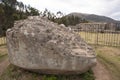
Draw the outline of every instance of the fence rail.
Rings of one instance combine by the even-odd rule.
[[[95,30],[91,31],[79,30],[78,29],[74,31],[78,32],[79,35],[80,33],[80,35],[87,43],[97,45],[111,46],[113,46],[120,47],[120,31],[101,31],[97,30],[99,31],[93,31]]]
[[[99,31],[92,30],[94,31],[90,31],[86,30],[88,31],[78,29],[74,29],[74,31],[78,32],[78,35],[79,33],[81,37],[89,44],[98,45],[113,46],[120,47],[120,31],[101,31],[97,30]],[[6,44],[6,37],[0,37],[0,45]]]

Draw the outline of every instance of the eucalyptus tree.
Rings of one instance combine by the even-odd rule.
[[[3,20],[1,24],[3,25],[1,26],[0,26],[3,33],[1,34],[4,35],[5,35],[5,31],[9,28],[13,26],[14,22],[13,13],[15,12],[16,8],[16,2],[18,1],[14,0],[0,0],[0,4],[4,5],[3,6],[2,9],[4,13],[2,16],[4,16],[2,18]]]

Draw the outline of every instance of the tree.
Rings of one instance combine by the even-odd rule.
[[[4,10],[3,7],[4,7],[3,4],[0,4],[0,35],[3,33],[2,28],[3,28],[3,24],[5,20]]]
[[[17,1],[15,0],[1,0],[1,4],[2,3],[6,6],[8,6],[12,8],[15,8],[16,4]]]
[[[30,16],[38,16],[39,15],[39,11],[36,9],[32,7],[27,8],[29,9],[29,13],[28,11],[29,15]]]
[[[5,35],[5,31],[9,28],[13,27],[14,23],[14,20],[18,20],[27,18],[27,16],[32,16],[39,15],[39,11],[36,9],[28,5],[28,6],[24,4],[22,3],[24,2],[19,2],[16,0],[0,0],[0,35]]]
[[[57,17],[63,17],[64,16],[62,12],[60,11],[59,11],[56,13]]]
[[[42,14],[42,18],[43,17],[49,18],[47,19],[50,20],[54,22],[55,22],[56,16],[55,14],[46,9],[45,9]]]
[[[3,20],[1,24],[3,26],[0,26],[2,31],[1,35],[5,35],[5,31],[9,28],[13,26],[14,22],[14,20],[13,16],[12,16],[15,11],[16,1],[17,0],[2,0],[0,1],[1,3],[0,4],[2,5],[1,9],[2,8],[1,10],[5,13],[1,15],[3,16],[1,20]]]

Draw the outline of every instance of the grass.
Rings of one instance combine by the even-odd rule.
[[[7,54],[3,54],[5,55],[1,55],[0,58],[0,63],[6,59],[7,58]]]
[[[2,74],[1,76],[0,74],[0,80],[94,80],[93,72],[90,70],[87,72],[82,74],[74,75],[50,75],[40,74],[28,71],[15,66],[11,64],[7,67],[7,70],[6,68]],[[0,46],[0,63],[6,59],[8,58],[7,55],[7,50],[5,44],[4,46]]]
[[[7,58],[7,50],[5,45],[1,46],[0,47],[0,62],[1,62],[5,59]]]
[[[90,70],[87,72],[83,74],[73,75],[50,75],[40,74],[32,72],[27,71],[23,69],[17,67],[13,65],[9,65],[9,66],[0,77],[0,80],[94,80],[94,77],[92,71]]]
[[[120,33],[116,34],[118,33],[102,33],[88,32],[84,32],[82,31],[78,33],[80,34],[80,35],[87,43],[92,44],[102,45],[113,46],[119,46],[120,48]],[[0,40],[0,45],[2,45],[6,44],[6,38],[5,37],[1,37]]]
[[[13,65],[9,65],[2,75],[0,76],[0,80],[94,80],[93,72],[90,70],[87,72],[83,74],[73,75],[50,75],[40,74],[28,71],[25,70],[17,67]],[[118,47],[119,48],[114,47],[110,47],[100,46],[101,47],[96,47],[95,49],[98,56],[98,58],[104,65],[109,71],[113,78],[113,80],[120,80],[120,48]],[[6,51],[6,46],[0,46],[0,52],[1,50],[3,55],[4,54],[8,51]],[[4,55],[0,57],[1,59]]]
[[[104,45],[111,46],[119,46],[120,48],[120,33],[116,34],[118,33],[102,33],[88,32],[84,32],[82,31],[78,33],[80,34],[80,35],[87,43],[92,44]],[[6,38],[5,37],[1,37],[0,40],[0,45],[2,45],[6,44]]]
[[[96,52],[98,56],[98,58],[101,62],[102,63],[104,64],[109,71],[112,76],[114,80],[120,80],[120,48],[110,47],[98,47],[97,49],[96,47]]]
[[[92,44],[104,45],[113,46],[120,46],[120,32],[119,34],[111,33],[97,33],[85,32],[81,32],[83,31],[79,32],[80,35],[87,43]]]
[[[0,37],[0,46],[6,44],[6,38],[4,37]]]
[[[94,80],[93,72],[90,70],[87,72],[82,74],[74,75],[65,75],[67,76],[63,75],[65,76],[61,75],[50,75],[44,76],[44,78],[42,79],[47,80]]]

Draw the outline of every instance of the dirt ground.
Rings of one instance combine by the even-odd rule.
[[[98,47],[95,49],[97,54],[98,62],[99,62],[97,66],[95,67],[98,67],[94,70],[93,71],[95,72],[95,76],[98,76],[98,78],[101,77],[101,79],[102,80],[103,80],[105,79],[106,80],[120,80],[120,47],[112,47],[100,46],[102,47]],[[96,71],[100,70],[99,71],[99,72]],[[99,75],[96,74],[100,73],[99,74]],[[105,78],[103,79],[102,79],[103,77]],[[99,80],[100,80],[100,79],[96,79]],[[101,76],[100,74],[101,72]]]
[[[111,76],[107,69],[106,69],[104,65],[103,65],[98,61],[96,66],[92,68],[93,72],[94,72],[95,80],[112,80]],[[9,62],[7,58],[5,61],[4,59],[4,61],[0,63],[0,76],[2,74],[9,64]]]
[[[95,80],[113,80],[110,73],[109,72],[103,64],[99,61],[98,61],[96,66],[92,68],[95,78]]]
[[[96,66],[92,68],[95,78],[95,80],[114,80],[112,77],[112,75],[109,70],[104,64],[105,63],[102,63],[98,58],[97,63],[97,65]],[[107,54],[108,55],[113,56],[117,56],[115,55],[120,56],[120,49],[118,48],[113,48],[109,47],[111,48],[105,47],[100,47],[95,50],[99,51],[97,53],[99,52],[100,55],[101,53],[105,52],[110,54]],[[5,58],[4,60],[0,62],[0,75],[1,75],[10,63],[9,62],[8,58]],[[5,54],[6,53],[5,49],[6,51],[5,47],[6,48],[5,46],[0,48],[0,52],[4,52],[5,50]],[[106,56],[106,54],[105,55]]]
[[[8,59],[5,59],[4,61],[0,63],[0,76],[4,71],[7,67],[8,67],[9,63]]]

